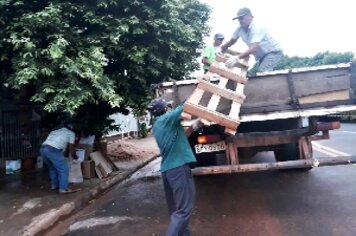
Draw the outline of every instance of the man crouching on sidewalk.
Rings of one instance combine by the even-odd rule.
[[[196,160],[185,133],[184,129],[180,123],[183,110],[183,105],[179,106],[168,112],[168,106],[167,101],[161,98],[153,99],[149,107],[151,112],[156,119],[153,124],[153,133],[159,148],[162,159],[161,164],[161,170],[166,199],[170,216],[170,223],[165,236],[189,236],[190,232],[188,228],[188,224],[193,210],[195,199],[195,186],[190,166],[191,164],[195,164]]]

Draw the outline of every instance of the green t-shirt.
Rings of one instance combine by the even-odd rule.
[[[208,58],[208,60],[211,64],[212,63],[215,61],[216,55],[216,49],[213,45],[209,45],[211,46],[208,46],[204,49],[203,56],[204,57]],[[209,66],[205,65],[202,67],[205,69],[209,69]]]
[[[171,169],[187,164],[191,163],[196,162],[196,160],[186,136],[183,128],[180,123],[181,118],[180,117],[183,110],[183,106],[179,106],[171,111],[164,114],[156,119],[153,125],[153,134],[160,150],[162,159],[161,164],[161,173]]]

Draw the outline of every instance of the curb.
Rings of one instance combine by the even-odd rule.
[[[48,229],[54,225],[61,218],[65,216],[69,216],[71,214],[87,205],[89,201],[96,197],[113,186],[123,181],[129,177],[134,173],[161,155],[158,154],[153,156],[137,166],[133,169],[127,172],[122,175],[117,174],[100,183],[100,184],[89,191],[84,193],[75,200],[71,202],[64,204],[60,208],[56,209],[52,209],[38,216],[33,218],[32,222],[24,228],[20,235],[27,236],[33,236],[42,232]]]

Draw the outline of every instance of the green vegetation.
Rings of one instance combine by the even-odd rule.
[[[148,131],[146,123],[141,123],[140,125],[140,129],[139,134],[140,132],[140,137],[144,138],[148,136]]]
[[[9,0],[0,0],[0,89],[12,90],[14,98],[19,91],[25,89],[28,93],[28,100],[44,105],[45,110],[86,117],[96,114],[85,114],[96,109],[104,118],[115,111],[110,108],[124,108],[129,106],[135,110],[144,109],[151,95],[150,84],[171,80],[179,80],[185,78],[200,65],[196,59],[200,56],[199,49],[203,48],[203,38],[210,32],[207,23],[210,13],[209,7],[197,0],[123,0],[63,1],[35,0],[31,1]],[[90,104],[93,109],[83,109]]]
[[[311,57],[300,57],[296,56],[290,57],[286,55],[277,65],[275,69],[275,70],[279,70],[297,68],[316,66],[325,65],[337,64],[342,63],[347,63],[356,60],[355,55],[351,52],[339,53],[326,51],[328,52],[318,53]],[[257,66],[257,64],[248,72],[252,75],[256,74]]]
[[[338,53],[334,52],[330,52],[326,51],[328,52],[318,53],[312,57],[296,57],[298,56],[290,57],[286,56],[280,61],[275,69],[277,70],[306,67],[335,64],[351,62],[354,58],[354,54],[352,52]]]

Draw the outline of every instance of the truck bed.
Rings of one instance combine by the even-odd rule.
[[[246,98],[241,108],[240,115],[240,122],[244,122],[264,120],[284,119],[298,117],[318,116],[356,110],[356,63],[341,64],[313,67],[267,72],[254,77],[250,77],[245,87],[244,91]],[[176,104],[181,103],[191,95],[195,87],[198,80],[186,80],[174,82],[166,82],[156,86],[156,95],[161,96],[168,100],[172,100]],[[231,104],[228,100],[221,99],[217,111],[227,115]],[[201,105],[206,106],[212,94],[206,93],[201,100]],[[211,82],[217,83],[220,80],[218,76],[211,77]],[[234,83],[228,83],[227,88],[234,89]]]

